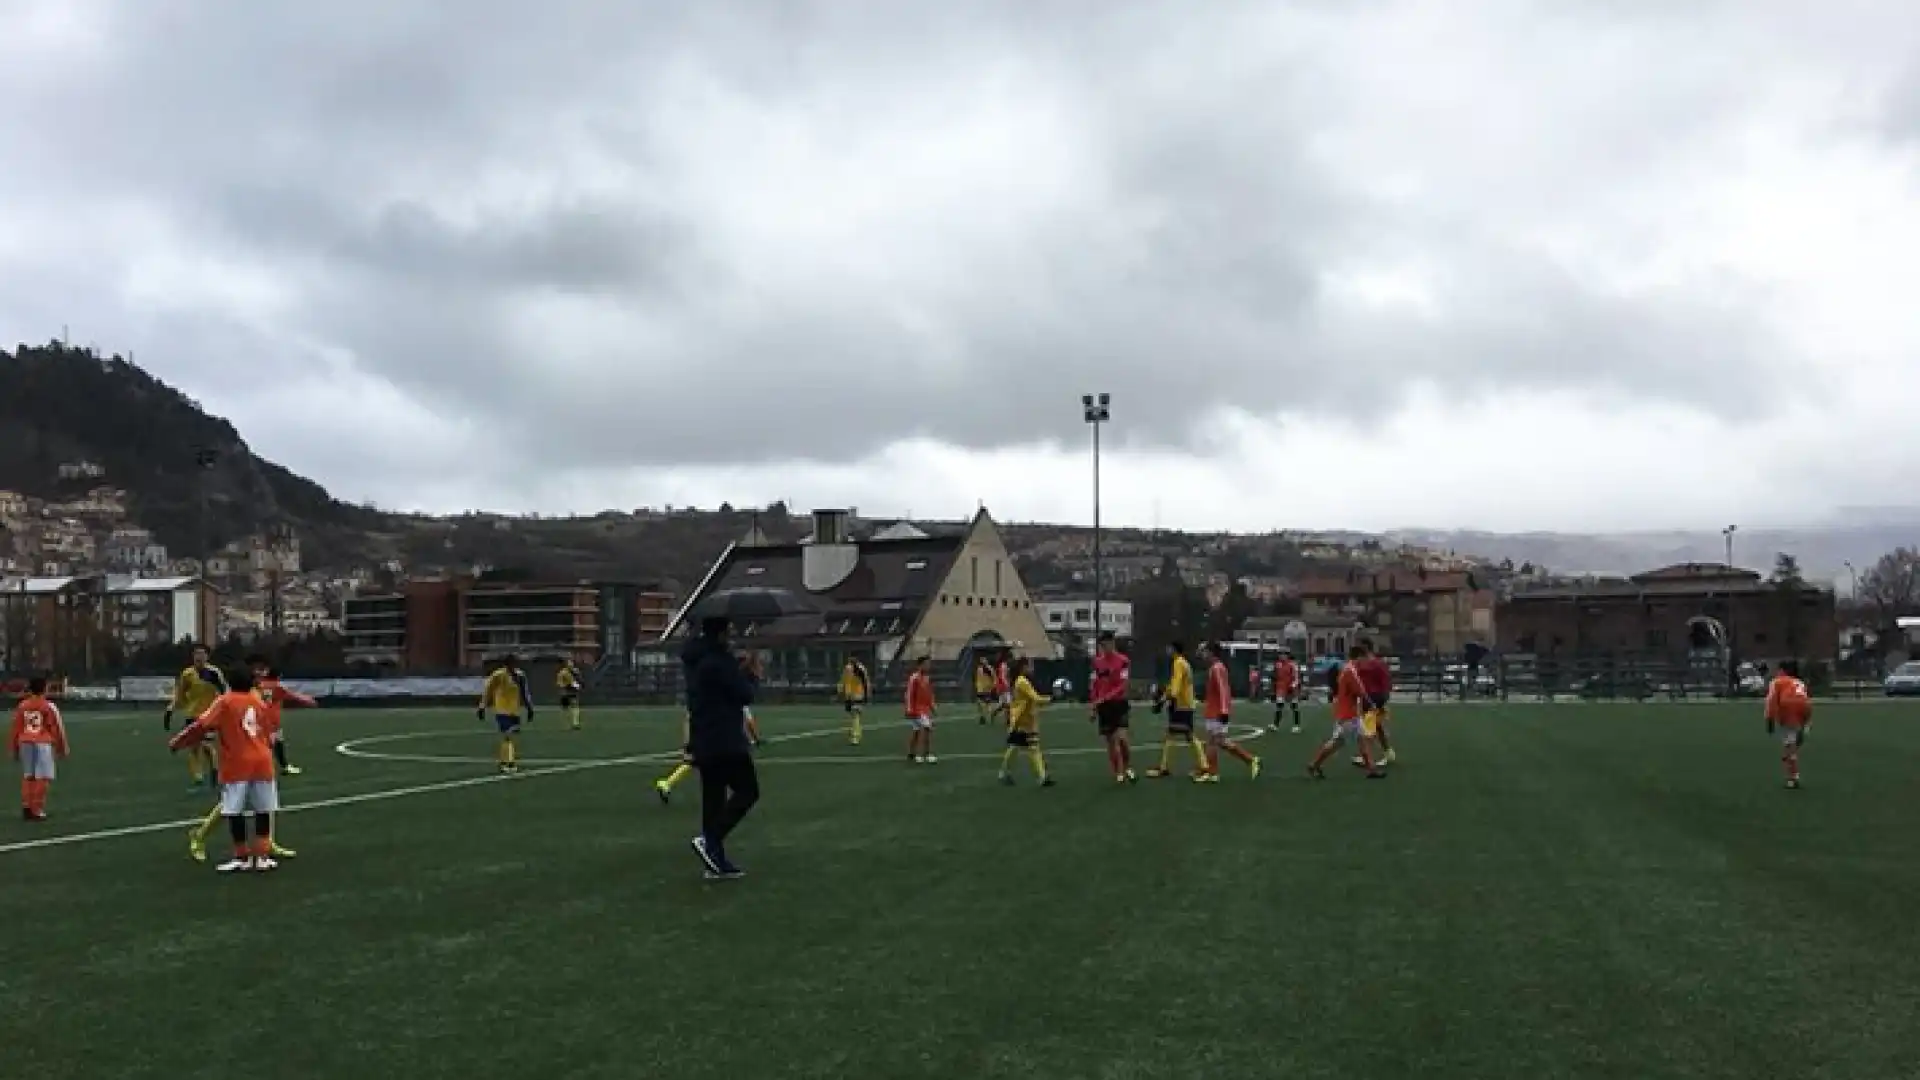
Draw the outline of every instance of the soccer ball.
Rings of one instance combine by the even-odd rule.
[[[1073,691],[1073,687],[1071,681],[1063,677],[1055,680],[1052,687],[1054,697],[1069,697]]]

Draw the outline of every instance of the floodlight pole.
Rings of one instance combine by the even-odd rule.
[[[1094,637],[1096,642],[1103,631],[1102,608],[1104,581],[1102,555],[1100,466],[1101,428],[1110,418],[1110,395],[1106,393],[1082,395],[1083,420],[1092,427],[1093,499],[1093,526],[1092,549],[1095,580],[1092,612]]]

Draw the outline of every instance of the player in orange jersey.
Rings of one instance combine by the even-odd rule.
[[[65,758],[69,752],[66,730],[59,709],[46,696],[47,682],[46,678],[36,677],[29,682],[27,695],[20,700],[13,712],[9,745],[11,757],[22,765],[22,819],[31,822],[44,822],[47,818],[45,809],[48,790],[56,775],[56,758]]]
[[[931,744],[936,708],[931,677],[929,671],[930,659],[922,655],[915,660],[907,683],[904,706],[906,718],[910,727],[908,754],[909,761],[916,764],[937,764]]]
[[[1799,789],[1801,785],[1799,758],[1811,720],[1812,702],[1806,685],[1800,678],[1797,662],[1788,660],[1781,663],[1768,691],[1764,708],[1768,733],[1779,735],[1782,743],[1782,759],[1786,773],[1786,786],[1790,789]]]
[[[1272,682],[1274,712],[1271,730],[1279,732],[1284,714],[1290,709],[1292,719],[1291,732],[1297,734],[1302,730],[1299,703],[1302,687],[1300,670],[1290,651],[1282,649],[1274,667]]]
[[[247,660],[256,680],[256,692],[267,707],[267,717],[271,727],[274,757],[281,776],[298,776],[303,771],[289,762],[282,727],[282,709],[289,706],[297,708],[314,708],[319,704],[316,699],[283,686],[280,673],[264,656],[254,655]]]
[[[221,813],[226,818],[234,844],[234,857],[215,868],[222,873],[275,870],[278,865],[271,853],[272,817],[280,809],[264,701],[254,691],[254,677],[250,670],[238,669],[227,675],[228,692],[221,695],[206,712],[168,742],[172,751],[203,744],[208,738],[217,738],[217,775],[222,790]],[[248,817],[252,816],[252,836],[249,840]]]
[[[1231,738],[1231,715],[1232,695],[1229,674],[1223,649],[1217,642],[1210,642],[1202,647],[1202,658],[1207,668],[1203,705],[1207,752],[1202,772],[1193,777],[1196,783],[1218,783],[1220,756],[1224,753],[1235,757],[1250,767],[1250,778],[1258,779],[1261,769],[1261,759],[1252,755]]]
[[[1349,650],[1349,662],[1340,668],[1334,685],[1333,706],[1335,727],[1308,767],[1308,774],[1315,779],[1325,779],[1324,762],[1349,742],[1357,743],[1362,764],[1369,778],[1381,778],[1386,775],[1377,765],[1371,741],[1362,724],[1363,709],[1368,698],[1355,664],[1367,655],[1367,649],[1356,645]]]

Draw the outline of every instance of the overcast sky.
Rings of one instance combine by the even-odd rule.
[[[135,359],[235,422],[254,449],[356,501],[429,509],[571,510],[774,500],[956,517],[983,500],[1002,518],[1088,519],[1091,459],[1079,394],[1113,394],[1103,471],[1109,522],[1243,528],[1434,525],[1590,529],[1798,522],[1840,505],[1920,502],[1920,4],[1786,0],[1197,3],[609,3],[604,0],[331,0],[327,4],[113,0],[0,0],[0,341],[42,342],[61,333]]]

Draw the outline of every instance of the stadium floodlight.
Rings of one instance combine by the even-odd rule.
[[[1110,418],[1110,394],[1104,393],[1082,395],[1083,419],[1093,430],[1092,456],[1093,464],[1093,526],[1092,549],[1094,569],[1093,632],[1096,639],[1104,629],[1102,618],[1102,604],[1104,593],[1101,535],[1100,434],[1101,428]]]

